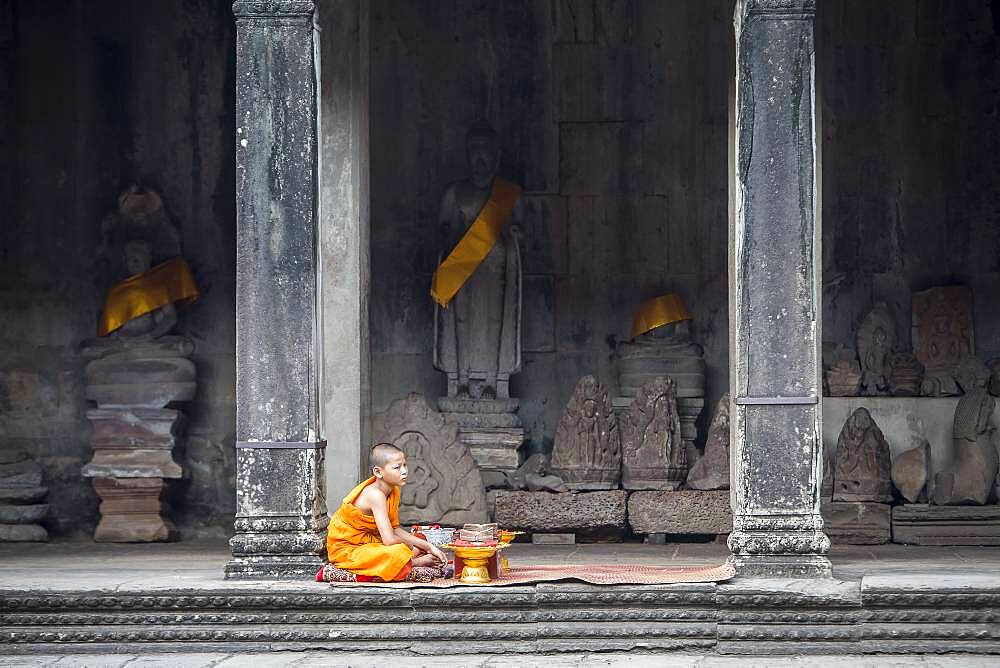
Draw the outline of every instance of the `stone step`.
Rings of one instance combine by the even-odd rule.
[[[869,653],[956,652],[1000,653],[1000,577],[986,575],[928,578],[895,574],[862,581],[738,579],[722,584],[592,586],[580,583],[543,583],[534,586],[434,589],[341,588],[309,583],[222,583],[198,589],[160,583],[94,590],[0,591],[0,653],[6,655],[40,653],[63,654],[112,652],[273,651],[316,648],[347,652],[384,649],[428,655],[445,651],[452,654],[497,653],[554,653],[633,650],[660,651],[696,650],[711,654],[830,654],[839,650]]]

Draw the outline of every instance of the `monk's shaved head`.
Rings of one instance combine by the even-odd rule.
[[[399,454],[405,455],[404,451],[391,443],[383,442],[373,445],[370,451],[369,460],[370,467],[377,467],[384,468],[391,458]]]

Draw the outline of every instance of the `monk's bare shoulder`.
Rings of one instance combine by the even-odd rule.
[[[386,495],[381,492],[376,486],[372,485],[365,488],[358,496],[355,500],[354,504],[358,509],[367,514],[373,514],[377,510],[385,510],[387,506]]]

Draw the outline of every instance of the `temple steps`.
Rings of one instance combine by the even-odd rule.
[[[240,652],[289,650],[378,651],[419,654],[515,652],[537,654],[591,651],[702,652],[721,654],[959,653],[1000,654],[1000,578],[976,578],[975,587],[943,578],[933,584],[916,576],[873,584],[827,580],[736,580],[723,584],[604,587],[565,583],[506,588],[390,589],[319,588],[315,583],[219,583],[209,588],[170,589],[133,587],[103,590],[20,591],[0,588],[0,650],[3,654],[54,653],[144,653],[209,651]]]

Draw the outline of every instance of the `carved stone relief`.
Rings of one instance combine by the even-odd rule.
[[[889,393],[893,396],[920,396],[924,373],[923,365],[912,353],[904,352],[898,352],[889,355],[887,359],[889,371]]]
[[[861,388],[864,395],[873,396],[887,394],[889,387],[889,369],[887,363],[887,357],[894,347],[896,342],[895,321],[885,302],[880,302],[866,315],[859,328],[857,336],[857,346],[862,373]]]
[[[982,388],[973,388],[960,398],[956,409],[953,430],[953,464],[946,470],[936,474],[933,500],[936,505],[985,505],[990,498],[998,471],[998,456],[992,438],[995,427],[990,421],[995,405],[995,399]]]
[[[596,490],[617,488],[621,473],[621,446],[619,430],[607,389],[592,376],[588,375],[579,380],[557,427],[551,463],[553,472],[560,476],[570,490]]]
[[[373,420],[373,441],[393,443],[406,453],[409,472],[408,483],[402,487],[399,517],[401,522],[407,524],[424,524],[438,522],[451,525],[486,522],[487,516],[485,492],[481,474],[467,447],[459,440],[456,425],[445,420],[443,415],[431,409],[424,396],[412,392],[407,398],[395,401],[386,412],[378,415]]]
[[[833,501],[867,501],[888,502],[892,501],[891,464],[890,449],[881,431],[866,408],[858,408],[848,418],[839,436],[836,449],[833,479]]]
[[[683,481],[687,473],[687,453],[681,438],[680,423],[677,409],[675,384],[668,376],[662,376],[650,380],[641,386],[630,406],[621,416],[622,470],[622,487],[626,489],[650,489],[669,490],[676,489]]]
[[[933,288],[913,295],[912,304],[912,338],[915,356],[924,365],[925,371],[922,394],[928,396],[947,396],[961,393],[954,379],[955,369],[963,356],[970,354],[975,350],[972,318],[972,296],[970,288],[963,286]]]
[[[711,490],[730,489],[730,436],[729,413],[730,396],[727,391],[719,401],[709,430],[703,455],[691,468],[687,478],[687,487],[698,490]]]

